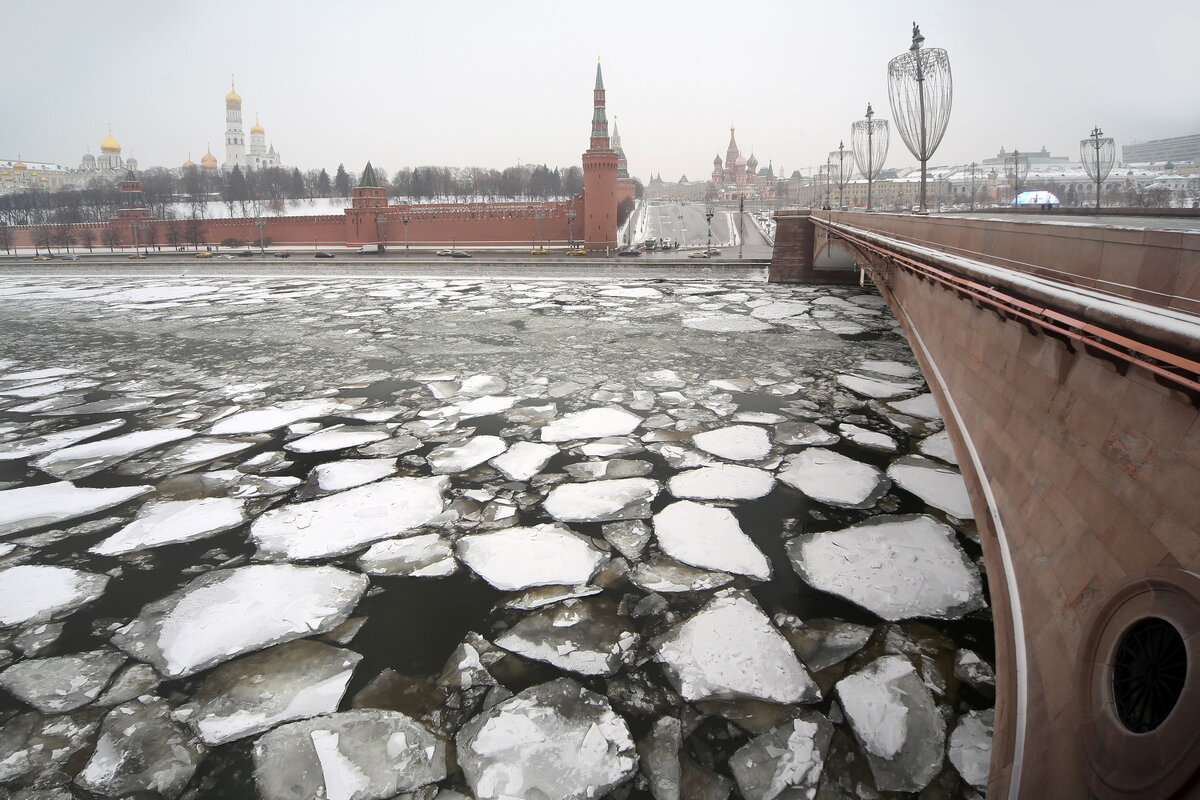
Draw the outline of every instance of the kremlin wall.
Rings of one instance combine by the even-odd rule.
[[[602,73],[597,63],[590,145],[583,155],[584,193],[564,201],[391,205],[369,162],[353,194],[352,205],[341,214],[302,216],[189,220],[154,220],[142,202],[140,183],[132,170],[120,187],[125,201],[116,218],[106,223],[70,224],[75,234],[91,228],[96,243],[104,241],[106,229],[114,231],[121,246],[206,246],[213,247],[230,238],[253,244],[265,239],[275,248],[315,249],[383,244],[390,250],[440,248],[558,246],[577,243],[593,252],[617,248],[617,206],[635,195],[636,182],[630,178],[618,138],[609,138]],[[227,162],[252,166],[260,143],[253,135],[249,154],[241,134],[241,99],[233,89],[227,97]],[[12,226],[16,247],[33,248],[40,226]],[[278,158],[272,146],[265,157]]]

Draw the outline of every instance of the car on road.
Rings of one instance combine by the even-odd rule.
[[[714,248],[709,248],[704,251],[708,256],[719,256],[722,252],[718,249]]]
[[[233,255],[229,254],[222,254],[216,257],[222,259],[229,259],[231,260],[237,258]],[[210,257],[209,255],[204,257]],[[197,256],[200,257],[202,256]]]
[[[215,255],[211,252],[204,251],[206,252],[200,252],[196,254],[195,258],[213,258]]]
[[[78,256],[70,255],[66,255],[64,256],[60,256],[61,260],[68,261],[77,261],[82,260]]]
[[[32,260],[39,261],[46,261],[53,260],[51,256],[36,255]]]
[[[533,248],[530,252],[531,255],[549,255],[550,253],[549,249],[545,248]]]
[[[470,258],[471,254],[468,252],[455,250],[450,253],[450,256],[454,258]]]
[[[623,250],[618,252],[617,255],[620,257],[639,257],[643,254],[641,252],[635,249],[631,249],[629,250]]]
[[[316,253],[315,254],[314,258],[330,259],[335,258],[334,254],[325,251],[321,251]]]
[[[245,250],[237,252],[238,257],[252,257],[256,255],[252,250]]]
[[[707,259],[710,257],[708,253],[703,251],[697,251],[688,254],[688,258],[697,259]]]
[[[583,248],[576,247],[574,248],[570,248],[566,250],[566,254],[570,256],[587,256],[587,250]]]
[[[146,259],[146,256],[144,254],[136,253],[126,257],[129,259]]]
[[[446,249],[435,252],[437,256],[452,256],[454,251]]]
[[[273,254],[275,258],[290,258],[290,253],[285,251],[281,251]]]

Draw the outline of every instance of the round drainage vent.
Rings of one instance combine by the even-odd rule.
[[[1114,653],[1112,682],[1115,707],[1122,724],[1133,733],[1145,733],[1155,730],[1167,719],[1180,697],[1187,677],[1188,661],[1184,640],[1175,627],[1164,619],[1148,618],[1137,622],[1126,631]]]

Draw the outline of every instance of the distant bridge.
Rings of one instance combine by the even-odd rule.
[[[1197,219],[1067,219],[1008,216],[977,217],[779,211],[771,281],[839,283],[873,280],[904,329],[945,420],[971,496],[988,567],[995,622],[998,692],[989,797],[1199,797],[1200,781],[1200,230]]]

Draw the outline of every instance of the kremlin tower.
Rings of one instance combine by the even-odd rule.
[[[242,116],[241,112],[242,98],[238,95],[231,79],[231,92],[225,96],[226,110],[226,132],[225,139],[226,151],[225,168],[231,170],[236,166],[240,167],[244,171],[247,165],[245,136],[242,127]]]
[[[584,245],[588,251],[604,250],[617,247],[617,207],[618,153],[610,145],[605,107],[605,93],[600,65],[598,60],[594,93],[594,108],[589,149],[583,154],[584,206]]]

